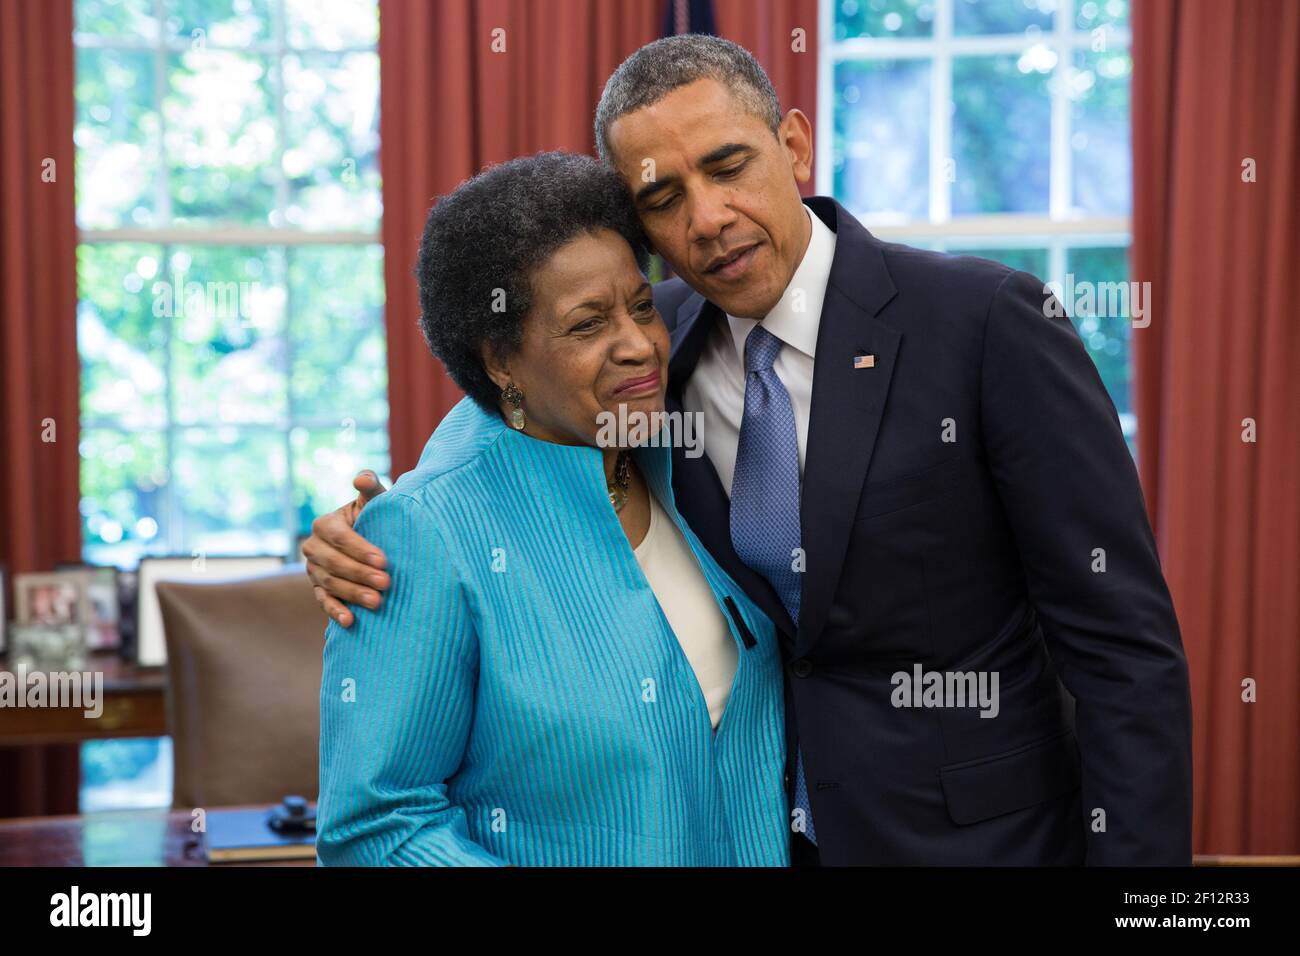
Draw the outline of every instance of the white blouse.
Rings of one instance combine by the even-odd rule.
[[[650,494],[650,525],[642,542],[633,551],[695,674],[707,704],[712,726],[716,731],[725,708],[738,664],[738,652],[728,624],[682,533],[664,511],[655,496]]]

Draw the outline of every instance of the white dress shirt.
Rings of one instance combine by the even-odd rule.
[[[809,244],[796,271],[778,304],[761,320],[764,328],[785,343],[773,367],[789,395],[795,418],[801,479],[805,462],[810,417],[815,351],[821,314],[835,250],[836,234],[804,205],[813,226]],[[759,321],[727,315],[711,329],[697,364],[682,393],[683,411],[703,413],[702,446],[715,468],[725,492],[730,496],[744,405],[745,380],[744,349],[748,334]]]

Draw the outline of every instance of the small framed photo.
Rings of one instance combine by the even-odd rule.
[[[89,615],[86,625],[86,646],[89,651],[120,649],[122,642],[118,571],[115,567],[70,564],[57,566],[56,573],[76,574],[84,578],[89,606]]]
[[[73,625],[84,627],[90,615],[86,579],[80,573],[63,572],[18,574],[14,579],[16,623],[52,626]]]

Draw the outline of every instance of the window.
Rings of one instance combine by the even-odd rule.
[[[292,554],[314,517],[351,496],[350,478],[360,466],[388,471],[383,262],[379,236],[377,1],[370,0],[75,0],[77,202],[83,542],[86,561],[130,567],[144,554]]]
[[[995,259],[1049,281],[1071,316],[1117,408],[1131,449],[1136,427],[1130,400],[1129,332],[1145,307],[1145,292],[1128,282],[1130,190],[1128,0],[822,0],[819,103],[818,152],[832,161],[818,165],[818,193],[834,195],[881,239]]]

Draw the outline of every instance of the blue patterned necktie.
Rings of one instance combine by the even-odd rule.
[[[749,333],[744,347],[746,377],[743,412],[730,499],[730,534],[738,557],[770,582],[797,627],[800,608],[800,574],[792,569],[800,539],[800,485],[797,434],[791,398],[772,367],[784,343],[758,324]],[[803,811],[807,839],[816,843],[800,749],[796,751],[795,807]]]

